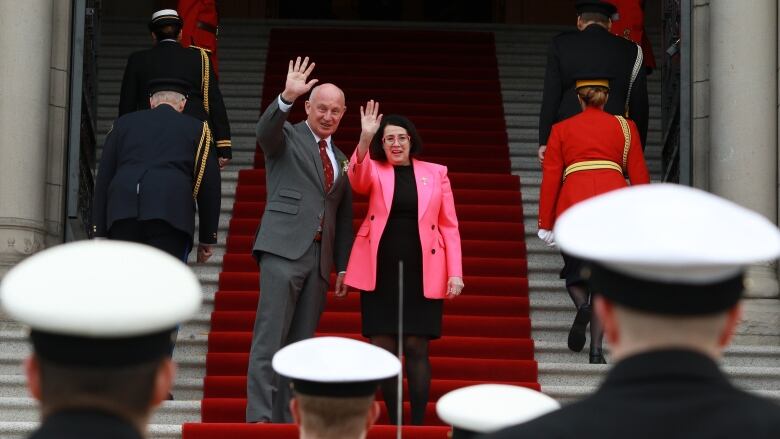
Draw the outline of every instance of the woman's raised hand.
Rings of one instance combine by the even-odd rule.
[[[307,81],[315,66],[315,62],[309,63],[309,58],[305,57],[302,61],[298,56],[295,61],[290,60],[289,63],[286,81],[285,88],[282,94],[282,98],[290,102],[292,102],[300,96],[308,92],[318,82],[318,78]]]
[[[361,121],[361,129],[362,127],[361,137],[365,136],[370,139],[372,139],[381,124],[382,114],[379,114],[379,103],[372,100],[369,100],[366,104],[365,110],[363,106],[360,107]]]

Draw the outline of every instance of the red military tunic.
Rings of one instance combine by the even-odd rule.
[[[564,171],[570,165],[586,161],[607,160],[622,165],[625,138],[620,123],[616,117],[597,108],[587,107],[583,112],[553,125],[543,163],[543,172],[539,205],[539,229],[552,230],[557,217],[567,209],[578,202],[609,191],[627,186],[624,176],[619,171],[612,169],[602,169],[586,170],[570,173],[563,182]],[[631,135],[631,141],[626,168],[632,185],[650,183],[650,178],[643,154],[638,131],[634,122],[629,120],[628,123]]]
[[[216,2],[215,0],[178,0],[177,10],[183,21],[181,44],[184,47],[195,46],[207,49],[210,53],[210,59],[215,75],[218,75],[217,45],[217,36],[218,16]]]
[[[616,35],[628,39],[641,46],[643,53],[643,57],[644,65],[653,69],[656,67],[656,63],[652,47],[644,27],[644,0],[609,0],[617,9],[617,19],[613,19],[610,32]]]

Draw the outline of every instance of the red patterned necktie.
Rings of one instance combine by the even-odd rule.
[[[327,194],[332,187],[334,182],[334,170],[330,159],[327,153],[327,144],[326,140],[320,140],[318,143],[319,147],[319,151],[322,162],[325,179],[325,190]]]

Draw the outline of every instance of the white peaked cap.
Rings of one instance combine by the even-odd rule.
[[[170,329],[192,317],[199,309],[202,295],[200,283],[189,267],[169,254],[149,246],[121,241],[100,240],[96,241],[80,241],[56,246],[29,257],[10,270],[0,284],[0,300],[5,311],[13,318],[28,325],[33,329],[49,333],[97,338],[131,337]]]
[[[324,396],[360,396],[373,394],[380,380],[398,375],[401,365],[397,357],[385,350],[361,341],[338,337],[317,337],[296,342],[284,347],[275,354],[272,361],[273,368],[279,374],[292,379],[296,392]]]
[[[763,216],[732,202],[704,191],[676,184],[649,184],[615,190],[579,203],[570,208],[557,220],[554,232],[556,242],[564,252],[599,263],[623,274],[650,280],[699,284],[722,280],[739,272],[748,264],[776,259],[780,253],[780,230]]]
[[[560,407],[559,403],[550,397],[537,391],[523,387],[499,384],[481,384],[457,389],[446,394],[439,399],[436,405],[436,410],[440,419],[454,427],[453,437],[463,436],[468,437],[473,434],[480,433],[490,433],[517,424],[526,422],[553,411]]]
[[[153,13],[151,19],[152,21],[156,20],[161,17],[179,17],[178,13],[176,10],[172,9],[163,9],[157,11]]]

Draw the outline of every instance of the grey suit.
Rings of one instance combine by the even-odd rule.
[[[330,191],[325,193],[323,167],[315,137],[304,121],[293,126],[286,121],[289,113],[281,110],[275,98],[259,119],[256,130],[258,142],[265,155],[267,198],[266,207],[253,247],[253,253],[261,268],[260,285],[261,296],[258,306],[248,367],[246,420],[250,422],[269,420],[276,422],[292,422],[288,407],[290,396],[288,383],[274,373],[271,366],[271,358],[282,346],[313,336],[324,306],[330,272],[334,265],[337,271],[345,271],[353,237],[351,188],[341,166],[348,158],[333,145],[333,150],[338,164],[336,181]],[[322,229],[321,242],[313,241],[321,225]]]

